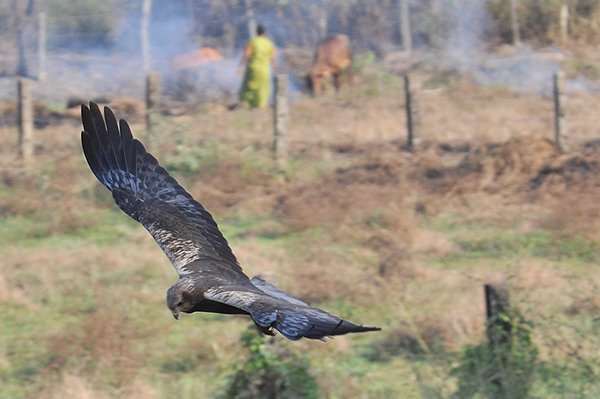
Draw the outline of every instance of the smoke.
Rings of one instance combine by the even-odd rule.
[[[471,76],[480,84],[506,87],[516,91],[548,94],[551,89],[552,75],[560,70],[559,50],[539,51],[525,45],[518,48],[508,46],[490,51],[489,44],[496,28],[487,8],[487,0],[435,0],[430,3],[436,7],[412,7],[423,11],[414,21],[436,26],[437,37],[443,36],[443,41],[436,43],[436,62]],[[64,101],[71,97],[116,97],[143,98],[145,73],[142,65],[140,32],[141,14],[139,9],[131,9],[113,19],[120,24],[114,31],[114,44],[110,47],[91,44],[88,48],[76,50],[54,49],[49,51],[46,68],[48,79],[36,85],[36,99],[55,102]],[[226,48],[223,61],[197,68],[195,78],[189,81],[195,90],[205,92],[204,98],[217,99],[222,94],[231,97],[237,93],[242,77],[235,72],[242,53],[242,47],[247,39],[243,10],[239,7],[220,14],[218,19],[203,18],[210,20],[201,32],[204,38],[199,39],[191,20],[204,20],[198,16],[191,18],[185,2],[174,2],[170,0],[155,0],[150,27],[150,41],[151,69],[161,74],[164,87],[174,81],[172,63],[176,55],[190,52],[203,46],[217,46]],[[333,5],[324,13],[318,9],[328,2],[312,0],[285,9],[259,2],[255,12],[257,22],[264,25],[280,50],[288,46],[296,58],[288,67],[281,56],[278,61],[279,72],[290,74],[289,90],[296,96],[304,85],[298,78],[305,67],[302,51],[293,49],[300,44],[312,48],[319,38],[318,15],[329,15],[330,31],[337,17]],[[13,101],[15,97],[15,81],[11,78],[0,80],[0,91],[2,98]],[[598,86],[582,78],[567,82],[567,90],[599,90]],[[35,35],[33,35],[28,56],[33,74],[37,72]],[[346,6],[346,12],[358,12],[362,7]],[[72,42],[79,45],[84,38],[73,35]],[[298,30],[298,20],[307,19],[304,28]],[[360,37],[355,37],[353,43],[360,49]],[[378,36],[372,40],[384,40]],[[203,8],[195,7],[196,13]]]
[[[487,11],[485,0],[470,0],[458,2],[451,0],[447,0],[446,7],[450,10],[448,23],[451,27],[443,53],[460,72],[470,75],[480,84],[490,86],[500,86],[507,87],[518,92],[531,92],[543,94],[548,94],[552,87],[552,75],[560,71],[560,65],[558,61],[549,57],[547,53],[534,51],[531,47],[524,45],[517,48],[505,48],[503,53],[491,53],[487,47],[488,39],[495,29],[494,24]]]
[[[197,48],[198,44],[191,39],[192,28],[190,17],[182,15],[168,15],[166,16],[159,16],[152,18],[149,27],[149,37],[151,61],[151,69],[159,71],[164,71],[168,66],[169,62],[175,55],[187,52]],[[116,36],[115,45],[111,48],[111,52],[126,55],[141,63],[141,46],[140,27],[142,22],[140,14],[135,13],[125,17],[116,32]]]
[[[65,33],[59,33],[63,47],[59,48],[49,48],[46,59],[46,73],[48,79],[35,85],[35,97],[40,100],[52,102],[65,102],[72,97],[78,98],[117,97],[142,99],[144,95],[145,74],[141,51],[141,10],[131,10],[126,14],[114,19],[120,24],[114,29],[112,45],[107,45],[105,41],[91,42],[88,36],[87,47],[82,47],[80,34],[65,38]],[[170,83],[173,73],[172,62],[175,56],[197,49],[201,45],[193,40],[191,19],[185,12],[185,7],[172,5],[168,12],[159,9],[161,2],[157,1],[149,24],[150,60],[150,69],[161,74],[163,86]],[[236,90],[241,78],[236,74],[231,62],[222,62],[220,67],[206,68],[200,83],[213,98],[215,93],[229,93]],[[16,96],[14,79],[1,79],[0,90],[4,99],[13,101]],[[33,75],[37,74],[37,44],[33,36],[27,57]],[[48,31],[48,43],[53,43],[52,31]],[[56,23],[61,23],[62,19],[57,19]]]
[[[600,83],[596,82],[592,82],[585,77],[579,75],[579,77],[566,81],[566,92],[600,92]]]
[[[467,0],[459,3],[452,0],[446,0],[444,8],[448,10],[446,23],[450,27],[445,49],[446,55],[457,61],[461,67],[472,68],[475,61],[476,55],[484,50],[485,43],[484,38],[487,28],[493,23],[488,17],[485,7],[485,0]]]
[[[477,81],[481,82],[487,85],[502,85],[510,88],[518,92],[532,92],[547,95],[552,91],[552,79],[553,75],[559,72],[561,68],[558,62],[547,59],[545,55],[534,51],[529,46],[523,46],[510,54],[504,55],[492,55],[487,57],[478,68],[473,73]]]

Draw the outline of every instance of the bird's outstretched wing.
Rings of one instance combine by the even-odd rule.
[[[90,107],[82,106],[82,119],[84,127],[82,134],[82,143],[85,156],[92,171],[99,181],[111,191],[118,207],[130,216],[144,225],[166,254],[180,276],[193,275],[211,279],[213,286],[203,293],[205,299],[238,308],[249,314],[257,325],[266,331],[274,327],[290,340],[297,340],[303,337],[317,339],[349,333],[375,331],[380,328],[359,326],[322,310],[312,307],[282,291],[257,276],[251,280],[244,274],[228,244],[211,215],[180,186],[132,134],[127,122],[123,120],[117,121],[111,110],[105,106],[104,117],[96,104],[90,102]]]
[[[239,285],[228,285],[210,288],[204,295],[206,299],[226,304],[243,310],[250,314],[255,323],[265,329],[274,328],[287,338],[291,340],[297,340],[301,338],[320,339],[322,340],[327,337],[352,333],[374,331],[381,330],[377,327],[368,327],[357,325],[318,308],[312,307],[260,279],[253,278],[251,282],[260,290],[248,290]]]
[[[166,254],[180,276],[194,272],[192,268],[201,263],[196,261],[205,259],[222,264],[245,277],[232,251],[209,212],[176,182],[138,140],[133,138],[130,128],[125,120],[117,121],[109,107],[104,107],[104,118],[96,103],[90,103],[90,108],[82,104],[82,120],[84,128],[82,135],[83,150],[90,168],[99,181],[111,191],[115,202],[120,209],[139,222],[143,224]]]

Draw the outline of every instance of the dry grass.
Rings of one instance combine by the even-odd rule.
[[[552,334],[554,310],[567,322],[599,314],[598,280],[589,276],[589,265],[580,259],[545,259],[524,251],[524,259],[484,252],[472,260],[459,244],[459,240],[477,241],[493,233],[491,241],[501,241],[503,231],[521,237],[541,229],[559,237],[581,237],[598,244],[598,154],[589,146],[561,156],[548,140],[549,121],[530,117],[549,106],[547,99],[488,88],[462,87],[475,93],[470,97],[455,89],[422,92],[424,121],[423,140],[414,153],[402,150],[404,126],[401,98],[396,91],[379,88],[379,95],[357,95],[365,87],[356,87],[337,98],[326,96],[313,101],[301,100],[293,105],[289,140],[292,161],[284,179],[276,173],[270,155],[270,112],[230,111],[213,104],[195,114],[161,120],[162,132],[150,146],[159,160],[177,165],[186,154],[180,147],[215,149],[194,171],[177,169],[173,172],[230,233],[231,246],[249,274],[261,273],[302,299],[341,313],[356,321],[385,326],[390,344],[405,345],[409,337],[430,353],[458,352],[465,344],[479,342],[484,336],[482,286],[487,281],[510,280],[518,306],[525,304],[529,318],[542,321],[536,335],[544,359],[559,359],[574,348],[554,344],[574,337],[572,333]],[[49,330],[29,332],[44,344],[44,363],[32,394],[47,398],[164,397],[164,391],[176,389],[178,378],[199,380],[186,387],[212,386],[238,356],[238,335],[245,322],[202,315],[187,317],[173,327],[164,303],[164,291],[176,277],[147,233],[116,212],[108,194],[101,190],[84,163],[79,146],[79,126],[62,125],[37,132],[36,165],[29,174],[17,167],[10,138],[0,146],[0,215],[24,236],[3,232],[13,243],[4,246],[0,269],[0,306],[18,306],[24,313],[40,317],[51,308],[43,323]],[[327,379],[348,378],[347,387],[324,386],[324,395],[354,397],[370,378],[396,380],[376,365],[369,373],[340,370],[335,359],[352,357],[375,337],[343,338],[325,346],[302,342],[296,344],[309,355],[326,383]],[[0,349],[0,369],[16,359],[4,349]],[[579,144],[595,135],[592,127],[574,141]],[[585,336],[580,353],[594,341]],[[144,137],[141,126],[133,125],[134,134]],[[32,220],[35,228],[32,233],[24,223]],[[15,131],[5,128],[2,132],[14,138]],[[594,116],[592,105],[582,118]],[[394,358],[400,370],[409,366]]]

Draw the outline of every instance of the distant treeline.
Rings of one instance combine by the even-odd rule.
[[[379,55],[391,47],[401,45],[400,10],[402,1],[408,1],[413,47],[447,47],[449,37],[455,35],[457,28],[468,35],[471,28],[477,25],[477,40],[492,46],[513,41],[511,2],[516,13],[522,40],[538,46],[561,42],[561,10],[567,9],[568,32],[569,40],[579,43],[596,43],[600,38],[600,3],[596,0],[406,0],[321,0],[299,1],[273,0],[152,0],[152,22],[178,21],[191,39],[199,45],[213,46],[227,50],[241,47],[249,36],[248,17],[253,15],[256,22],[264,24],[280,46],[312,46],[326,35],[341,32],[348,34],[358,50],[370,50]],[[33,14],[45,10],[48,20],[49,48],[70,48],[111,47],[123,33],[124,24],[132,30],[139,23],[143,0],[98,1],[94,0],[30,0],[24,1],[0,0],[0,36],[5,51],[16,45],[15,32],[26,22],[28,14],[34,26]]]

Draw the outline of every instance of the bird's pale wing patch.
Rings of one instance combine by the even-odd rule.
[[[304,337],[314,339],[323,339],[329,336],[340,335],[353,332],[362,332],[380,330],[375,327],[365,327],[354,324],[320,309],[303,304],[301,305],[289,302],[279,297],[274,297],[262,291],[240,290],[239,287],[225,286],[211,288],[205,292],[205,298],[239,308],[250,314],[256,324],[264,328],[272,327],[279,331],[287,338],[291,340],[297,340]],[[285,297],[291,297],[287,293]]]
[[[255,276],[251,278],[251,283],[262,291],[276,298],[282,299],[294,304],[304,306],[308,306],[307,304],[296,298],[288,294],[271,284],[267,282],[260,276]]]
[[[250,313],[251,310],[260,311],[256,308],[258,303],[266,299],[270,298],[260,291],[253,291],[241,289],[238,287],[220,286],[222,287],[214,287],[209,289],[204,293],[204,297],[207,299],[219,302],[242,309]]]

